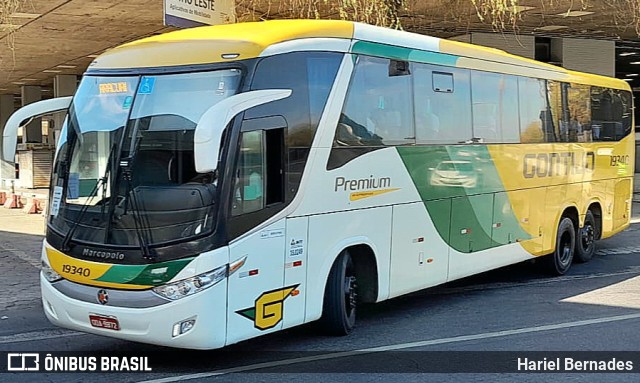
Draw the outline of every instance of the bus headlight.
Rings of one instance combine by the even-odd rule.
[[[46,262],[42,261],[41,264],[41,270],[44,277],[50,282],[55,282],[62,279],[62,277],[51,268]]]
[[[153,288],[153,291],[157,294],[165,298],[172,300],[177,300],[196,293],[209,288],[213,286],[222,280],[227,277],[228,269],[228,264],[210,271],[185,279]]]

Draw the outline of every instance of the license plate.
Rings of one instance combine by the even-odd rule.
[[[102,328],[118,331],[120,330],[119,322],[116,317],[99,315],[94,314],[90,314],[89,317],[90,323],[93,327]]]

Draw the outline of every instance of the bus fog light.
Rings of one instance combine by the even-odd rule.
[[[186,333],[193,329],[195,325],[196,319],[189,319],[178,323],[174,324],[172,333],[172,337],[175,337]]]
[[[227,277],[228,264],[211,271],[197,275],[196,276],[153,288],[153,291],[157,294],[165,298],[172,300],[177,300],[196,293],[211,287]]]
[[[62,277],[51,268],[46,262],[42,261],[41,264],[41,270],[44,277],[50,282],[55,282],[62,279]]]
[[[190,320],[186,321],[185,321],[181,323],[180,328],[180,333],[183,334],[189,331],[194,328],[195,323],[195,319]]]

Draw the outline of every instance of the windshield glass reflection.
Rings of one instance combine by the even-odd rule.
[[[198,119],[214,104],[236,93],[241,75],[239,70],[229,69],[209,72],[153,76],[109,77],[85,77],[81,83],[65,124],[54,171],[54,191],[63,196],[51,217],[51,227],[66,237],[65,242],[76,241],[147,247],[149,245],[187,239],[210,232],[213,228],[216,199],[215,180],[213,174],[200,174],[196,172],[193,157],[193,136]]]

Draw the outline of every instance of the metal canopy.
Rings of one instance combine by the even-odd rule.
[[[82,74],[95,56],[107,49],[138,38],[169,31],[175,29],[163,26],[163,0],[28,0],[24,9],[12,19],[17,28],[14,35],[12,47],[5,27],[0,25],[0,94],[19,94],[21,85],[38,85],[43,87],[43,98],[51,97],[53,79],[56,74]],[[587,10],[581,9],[581,2],[573,0],[556,0],[553,7],[541,7],[541,0],[521,0],[521,17],[517,24],[516,33],[529,35],[613,39],[621,41],[619,52],[631,50],[637,54],[618,57],[619,71],[631,73],[636,69],[628,63],[640,60],[640,47],[633,42],[639,40],[634,26],[624,17],[624,9],[616,9],[606,6],[604,2],[589,1]],[[409,11],[402,11],[400,16],[405,30],[446,38],[471,32],[490,32],[495,29],[490,24],[481,22],[469,0],[408,0]],[[267,0],[250,3],[258,4],[247,13],[246,1],[237,0],[238,14],[243,20],[264,18],[266,9],[272,9],[266,18],[288,18],[301,16],[282,7],[267,6]],[[339,18],[338,10],[328,7],[321,18]],[[513,27],[506,26],[506,33],[513,32]],[[572,12],[567,12],[573,5]]]

